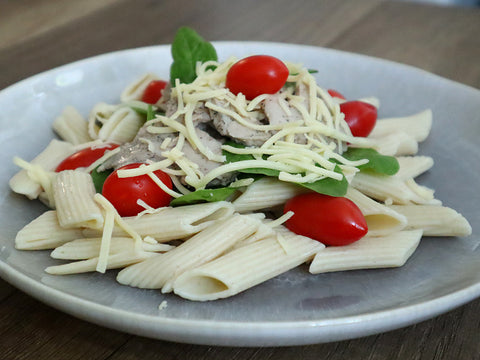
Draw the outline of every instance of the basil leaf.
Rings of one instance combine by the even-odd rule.
[[[152,105],[149,104],[147,108],[146,117],[146,121],[149,121],[155,118],[155,113],[153,109]]]
[[[280,172],[281,171],[273,169],[265,168],[245,168],[247,169],[243,169],[239,170],[239,172],[249,174],[261,174],[266,176],[277,177],[279,176]]]
[[[249,154],[238,154],[229,152],[223,149],[222,153],[225,157],[226,159],[225,163],[229,163],[247,160],[252,160],[254,159],[253,155]],[[231,141],[227,141],[223,144],[233,147],[238,148],[245,148],[245,145],[241,144]]]
[[[348,183],[344,175],[341,181],[330,178],[322,179],[312,183],[296,183],[299,185],[320,193],[333,196],[343,196],[347,193]],[[278,177],[280,171],[266,168],[248,168],[246,169],[239,170],[240,173],[257,174],[262,174],[267,176]],[[249,160],[253,160],[254,159],[253,155],[247,154],[235,154],[227,151],[223,151],[223,155],[225,155],[227,163]],[[228,140],[225,144],[237,148],[245,148],[245,146]],[[337,165],[334,169],[335,172],[342,174],[341,168]]]
[[[253,174],[260,174],[274,177],[278,177],[280,171],[272,169],[264,168],[247,168],[239,170],[240,173]],[[223,154],[226,158],[226,163],[236,162],[250,160],[255,160],[254,156],[250,154],[237,154],[228,152],[224,150]],[[246,148],[243,144],[236,143],[232,141],[228,141],[224,144],[234,147],[239,148]]]
[[[181,27],[177,32],[171,47],[173,62],[170,69],[170,79],[172,86],[175,86],[175,80],[179,79],[181,83],[190,83],[194,81],[196,77],[196,62],[204,62],[218,59],[216,51],[212,44],[205,40],[191,28],[187,27]]]
[[[233,194],[237,189],[228,187],[223,187],[225,188],[207,189],[197,190],[191,193],[182,196],[178,198],[174,199],[170,202],[170,206],[177,206],[193,204],[205,202],[212,202],[221,201],[225,200]]]
[[[341,181],[331,178],[325,178],[312,183],[297,183],[301,186],[322,194],[339,197],[345,195],[347,191],[348,187],[348,182],[344,175]],[[338,165],[335,165],[334,171],[343,175],[342,171]]]
[[[399,168],[399,163],[395,157],[383,155],[379,153],[374,149],[370,148],[350,148],[341,155],[347,159],[352,161],[356,160],[367,159],[370,161],[366,164],[357,167],[362,171],[366,171],[365,170],[387,175],[393,175],[398,172]]]
[[[106,179],[113,171],[114,170],[108,170],[100,172],[98,170],[99,166],[92,170],[90,174],[91,176],[97,193],[101,193],[103,188],[103,185]]]
[[[145,122],[154,118],[158,115],[165,115],[165,112],[160,110],[158,110],[154,111],[152,106],[152,113],[149,115],[148,110],[149,109],[144,109],[139,107],[131,106],[132,111],[133,110],[140,115],[145,116],[146,118]],[[149,119],[149,116],[154,116],[153,117]]]

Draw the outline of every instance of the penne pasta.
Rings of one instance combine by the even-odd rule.
[[[168,207],[159,209],[157,212],[144,214],[140,216],[122,218],[128,226],[129,226],[141,236],[150,236],[159,242],[166,242],[171,240],[182,239],[191,235],[197,233],[206,228],[214,222],[220,220],[230,217],[234,211],[233,206],[227,201],[184,206],[174,208]],[[96,237],[101,233],[99,230],[89,229],[84,229],[84,236],[89,237]],[[125,236],[126,234],[122,228],[116,224],[113,231],[113,236]]]
[[[422,229],[425,236],[467,236],[471,234],[472,230],[471,226],[464,216],[463,216],[451,208],[443,206],[421,205],[393,205],[389,207],[395,211],[404,215],[407,219],[407,229]]]
[[[117,105],[112,105],[102,102],[95,105],[90,112],[88,119],[88,132],[89,136],[93,139],[99,139],[99,132],[103,126],[103,125],[110,117],[119,106]]]
[[[67,106],[59,116],[53,122],[52,126],[56,133],[64,140],[72,144],[76,145],[86,143],[92,140],[88,132],[88,123],[75,108],[71,106]]]
[[[78,261],[60,265],[50,266],[45,269],[48,274],[57,275],[66,275],[90,272],[95,271],[98,264],[99,257]],[[107,269],[116,269],[125,267],[145,260],[155,255],[155,253],[147,252],[120,252],[112,255],[108,255],[108,262]]]
[[[147,73],[127,86],[123,91],[120,96],[121,102],[126,102],[134,100],[140,100],[146,88],[151,81],[160,79],[156,75],[149,73]]]
[[[35,176],[35,169],[38,168],[48,171],[54,170],[57,165],[65,158],[75,152],[75,147],[70,143],[53,139],[45,149],[29,163],[36,166],[21,170],[10,179],[9,184],[10,188],[16,193],[24,195],[30,199],[37,199],[44,190],[38,176]]]
[[[415,183],[413,179],[404,180],[398,177],[373,174],[360,172],[356,174],[351,183],[351,186],[368,196],[376,200],[384,202],[388,204],[439,204],[439,201],[433,198],[433,190],[421,186]]]
[[[395,175],[395,177],[405,180],[416,177],[427,171],[432,167],[434,163],[433,158],[426,156],[402,156],[397,158],[397,162],[398,160],[400,166],[399,170]]]
[[[415,155],[418,151],[418,144],[416,140],[410,135],[404,132],[395,132],[397,133],[387,134],[386,136],[376,139],[375,140],[373,148],[383,155],[395,156],[410,155]]]
[[[430,133],[432,125],[432,111],[428,109],[409,116],[392,118],[380,119],[377,121],[375,127],[368,137],[375,138],[384,137],[391,134],[395,134],[399,132],[403,132],[409,135],[418,142],[424,141]]]
[[[273,236],[245,245],[203,265],[184,272],[173,282],[173,289],[174,293],[184,298],[197,301],[215,300],[235,295],[289,270],[311,259],[315,254],[323,249],[324,245],[309,238],[297,235],[285,229],[283,231],[279,231]]]
[[[44,213],[21,229],[17,234],[15,240],[15,247],[20,250],[39,250],[52,249],[68,242],[82,237],[82,231],[78,228],[62,228],[58,222],[57,211],[51,210]]]
[[[337,271],[394,267],[398,267],[403,265],[413,253],[421,240],[422,234],[422,230],[411,230],[409,231],[401,231],[381,237],[373,237],[367,236],[349,245],[334,247],[328,247],[317,253],[311,264],[309,269],[310,273],[314,274]]]
[[[136,111],[128,107],[120,107],[113,112],[104,122],[102,127],[98,130],[98,139],[106,142],[123,143],[133,140],[138,131],[145,121]]]
[[[405,228],[407,224],[407,220],[405,216],[382,204],[377,202],[366,196],[356,189],[350,187],[345,197],[351,200],[358,206],[365,218],[368,228],[368,236],[381,236],[400,231]]]
[[[102,227],[104,219],[101,211],[93,199],[95,193],[95,189],[90,174],[81,171],[73,170],[65,170],[58,174],[53,188],[58,220],[61,227],[69,228],[80,227],[86,227],[98,229]]]
[[[161,289],[164,293],[172,290],[164,287],[167,283],[172,281],[183,272],[191,268],[198,266],[211,260],[219,256],[230,248],[237,242],[242,240],[255,233],[260,224],[259,220],[252,217],[239,215],[238,214],[224,220],[218,221],[203,230],[169,252],[162,254],[133,266],[131,266],[123,270],[118,274],[117,279],[121,284],[142,288]]]
[[[291,183],[279,181],[275,178],[268,177],[264,177],[251,184],[238,198],[233,201],[233,205],[236,211],[241,213],[248,212],[270,208],[279,205],[283,204],[289,199],[308,190]]]
[[[80,260],[98,257],[101,246],[101,238],[81,238],[66,243],[54,249],[50,254],[52,258],[68,260]],[[135,251],[135,243],[134,239],[127,237],[112,237],[108,254],[114,254],[122,252]],[[165,252],[175,247],[171,245],[157,243],[151,244],[146,242],[142,242],[142,250],[148,252]]]

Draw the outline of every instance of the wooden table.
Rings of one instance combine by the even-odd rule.
[[[372,0],[355,1],[297,0],[198,1],[188,0],[165,1],[91,0],[81,2],[52,0],[1,0],[0,8],[0,89],[36,73],[79,59],[114,50],[171,42],[176,29],[183,25],[190,25],[209,40],[259,40],[310,44],[366,54],[409,64],[480,89],[480,9],[440,7],[403,2]],[[134,336],[87,323],[60,312],[41,303],[0,280],[0,359],[107,359],[111,360],[142,359],[291,359],[480,359],[480,299],[429,321],[391,332],[348,341],[299,347],[269,348],[237,348],[213,347],[171,343]]]

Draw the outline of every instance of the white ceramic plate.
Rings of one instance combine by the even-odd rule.
[[[75,106],[85,115],[97,101],[118,102],[119,93],[127,84],[148,70],[167,78],[171,59],[169,46],[157,46],[123,51],[90,58],[46,72],[25,80],[0,92],[0,153],[3,170],[0,176],[0,227],[0,274],[5,280],[49,305],[88,321],[131,333],[160,339],[201,344],[245,346],[273,346],[318,343],[358,337],[402,327],[440,314],[480,296],[479,202],[478,180],[480,176],[479,115],[480,91],[407,66],[368,57],[314,47],[271,43],[221,42],[215,45],[221,58],[262,53],[301,63],[320,72],[316,75],[322,87],[338,89],[349,98],[377,95],[381,101],[380,116],[408,115],[426,108],[433,108],[434,124],[431,137],[421,145],[421,153],[435,157],[435,167],[419,179],[422,184],[435,188],[437,197],[466,216],[473,225],[473,235],[467,238],[424,238],[417,251],[404,267],[397,269],[371,270],[326,274],[313,276],[301,267],[230,299],[203,303],[195,303],[155,291],[135,289],[118,285],[114,280],[115,272],[102,275],[96,273],[62,277],[50,276],[42,271],[46,266],[55,263],[46,252],[15,251],[13,244],[16,232],[46,209],[42,205],[11,193],[6,182],[17,170],[10,159],[16,154],[27,160],[33,158],[54,135],[50,125],[55,116],[68,104]],[[167,299],[167,309],[159,310],[158,305]]]

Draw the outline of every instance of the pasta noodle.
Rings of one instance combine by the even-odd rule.
[[[354,202],[359,208],[364,216],[368,226],[368,236],[378,236],[385,235],[402,230],[407,224],[407,218],[403,215],[386,206],[371,199],[354,188],[349,188],[345,197]]]
[[[101,210],[96,204],[93,199],[95,193],[95,189],[90,174],[81,171],[71,170],[66,170],[58,173],[54,187],[54,197],[57,210],[57,214],[60,226],[67,228],[80,227],[101,228],[104,220]]]
[[[297,235],[288,231],[281,231],[270,237],[250,243],[234,250],[212,261],[184,272],[173,282],[173,292],[187,299],[199,301],[212,300],[229,297],[285,272],[309,260],[324,247],[321,243],[302,236]]]
[[[33,159],[30,163],[45,171],[51,171],[65,158],[75,152],[75,149],[73,145],[67,142],[57,140],[53,139],[49,144],[42,152]],[[9,184],[10,188],[15,192],[26,196],[30,199],[36,199],[44,190],[40,181],[34,175],[35,168],[30,167],[26,169],[21,170],[10,179]]]
[[[53,128],[60,137],[66,141],[72,144],[76,145],[86,143],[92,140],[88,133],[88,123],[75,108],[71,106],[67,106],[59,116],[55,120],[52,125]]]
[[[170,281],[188,269],[205,263],[215,258],[231,247],[237,242],[242,240],[251,235],[258,229],[260,222],[253,218],[247,216],[235,215],[225,220],[219,221],[195,235],[174,249],[164,254],[160,255],[134,266],[129,267],[123,270],[118,274],[117,281],[123,284],[143,288],[148,288],[159,289],[165,286],[169,280]],[[169,289],[164,289],[161,291],[166,291]]]
[[[159,242],[166,242],[171,240],[182,239],[199,232],[218,220],[226,219],[232,215],[234,211],[233,206],[227,202],[210,203],[184,206],[180,208],[162,208],[157,212],[136,217],[127,217],[123,218],[124,222],[141,236],[150,236]],[[113,236],[125,236],[125,231],[116,224],[113,231]],[[99,230],[85,229],[83,233],[89,237],[94,237],[100,234]]]
[[[472,230],[471,226],[465,218],[453,209],[443,206],[421,205],[393,205],[389,207],[407,218],[407,229],[422,229],[425,236],[467,236],[471,234]]]
[[[402,266],[414,252],[418,245],[422,236],[422,230],[412,230],[410,231],[401,231],[381,237],[373,237],[367,236],[349,245],[333,247],[329,247],[317,253],[310,266],[309,271],[314,274],[337,271],[394,267]]]
[[[82,237],[82,230],[79,228],[64,228],[60,226],[56,211],[52,210],[44,213],[22,228],[17,234],[15,240],[15,247],[20,250],[39,250],[52,249],[68,242]]]

